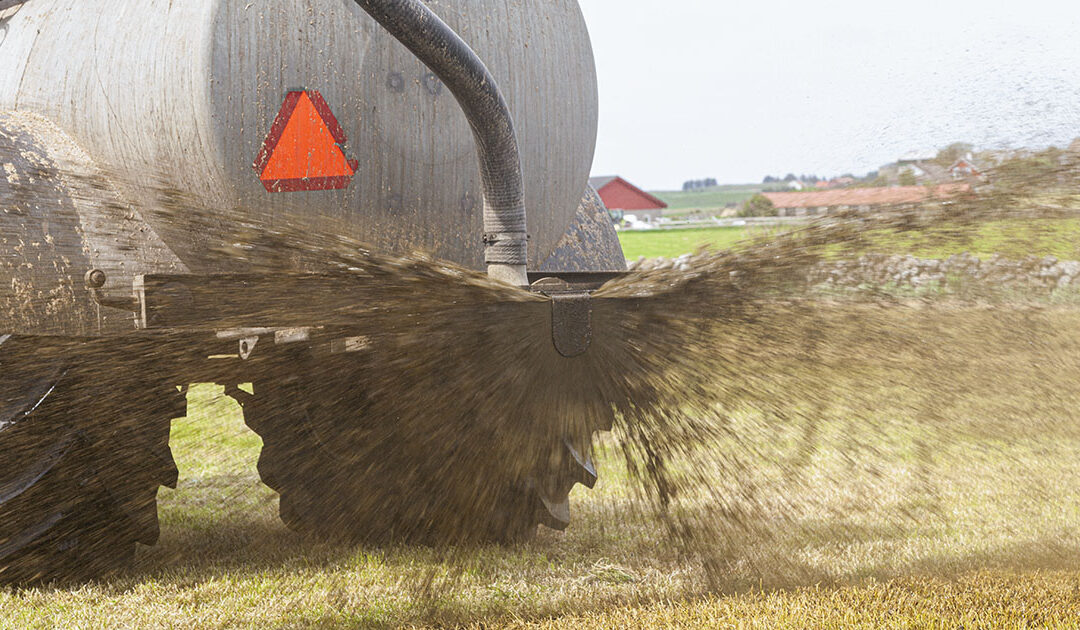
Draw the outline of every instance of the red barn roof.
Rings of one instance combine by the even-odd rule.
[[[661,200],[637,187],[618,176],[590,177],[589,184],[597,190],[608,209],[629,211],[636,210],[654,210],[668,208],[667,204]]]
[[[822,191],[763,193],[777,208],[803,208],[849,206],[881,206],[923,202],[931,198],[942,199],[959,195],[971,191],[969,184],[943,184],[932,189],[922,186],[903,186],[839,189]]]

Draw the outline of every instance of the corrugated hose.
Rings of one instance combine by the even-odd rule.
[[[489,70],[467,43],[419,0],[355,0],[357,4],[424,63],[449,89],[461,107],[472,129],[477,149],[484,196],[483,223],[485,258],[489,275],[518,286],[526,286],[527,242],[526,214],[520,156],[511,113],[499,88]]]

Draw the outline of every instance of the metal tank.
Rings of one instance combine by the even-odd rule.
[[[211,253],[216,236],[179,213],[156,214],[154,192],[173,188],[226,224],[250,216],[346,234],[386,252],[426,251],[437,257],[480,270],[483,263],[481,208],[483,198],[472,136],[458,103],[433,73],[351,0],[110,0],[104,3],[34,0],[0,14],[0,110],[38,113],[66,132],[111,178],[175,255],[194,273],[219,270]],[[596,82],[590,44],[580,9],[574,0],[441,2],[429,4],[485,61],[510,105],[519,141],[528,224],[530,269],[543,266],[571,226],[586,187],[596,134]],[[290,92],[317,93],[339,125],[344,168],[331,164],[334,174],[354,172],[330,190],[296,191],[283,184],[269,190],[254,167]]]

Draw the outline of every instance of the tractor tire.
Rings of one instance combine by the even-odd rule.
[[[519,543],[534,537],[538,524],[564,530],[570,521],[569,493],[578,482],[592,487],[597,479],[593,464],[567,441],[547,446],[542,461],[554,462],[542,474],[520,479],[509,478],[496,466],[482,464],[475,452],[430,455],[410,435],[393,434],[395,421],[367,414],[362,374],[342,369],[302,370],[295,364],[290,376],[268,377],[253,383],[253,394],[239,394],[246,423],[264,440],[257,467],[262,481],[280,494],[279,511],[284,524],[293,531],[326,540],[379,544],[402,542],[426,544]],[[348,452],[358,441],[344,438],[345,433],[374,436],[371,447]]]
[[[185,396],[173,386],[125,381],[124,386],[107,388],[80,372],[78,357],[43,359],[35,355],[35,341],[0,336],[0,372],[5,376],[0,384],[0,583],[15,584],[86,580],[106,575],[127,565],[133,558],[136,543],[154,544],[159,536],[156,496],[159,485],[175,487],[177,472],[168,444],[170,420],[185,414]],[[108,360],[96,355],[95,364]]]

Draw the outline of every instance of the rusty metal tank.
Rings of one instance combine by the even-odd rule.
[[[30,112],[50,121],[116,182],[118,193],[139,208],[153,208],[160,189],[178,190],[227,226],[253,215],[267,220],[338,231],[387,252],[426,251],[439,258],[477,269],[483,268],[480,185],[471,130],[452,95],[426,67],[350,0],[109,0],[101,4],[67,0],[32,0],[0,12],[0,111]],[[528,219],[530,269],[543,267],[574,223],[585,189],[595,141],[597,110],[596,82],[590,41],[577,1],[437,0],[428,4],[483,58],[503,90],[513,115],[520,145]],[[316,109],[339,152],[336,163],[308,175],[321,183],[289,185],[268,170],[266,150],[276,139],[275,120]],[[212,230],[194,228],[182,213],[158,214],[146,211],[141,216],[190,272],[216,271],[210,251],[217,244]]]

